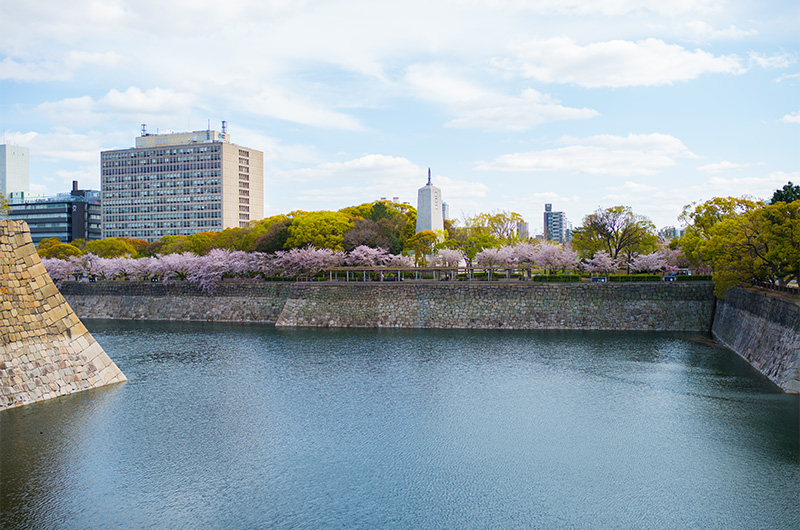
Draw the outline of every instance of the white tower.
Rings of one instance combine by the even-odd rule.
[[[428,230],[437,231],[443,231],[444,229],[441,190],[431,184],[431,174],[429,167],[428,172],[428,183],[418,191],[417,215],[416,228],[417,232]]]
[[[11,197],[18,197],[22,195],[28,195],[29,189],[29,149],[25,147],[6,145],[0,145],[0,191],[7,199]]]

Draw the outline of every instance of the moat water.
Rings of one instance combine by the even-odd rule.
[[[800,528],[800,398],[781,393],[734,354],[699,335],[634,332],[283,329],[254,325],[87,321],[90,331],[129,378],[129,382],[0,413],[0,528],[565,528]]]

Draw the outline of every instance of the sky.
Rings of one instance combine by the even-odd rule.
[[[100,189],[100,150],[133,147],[144,123],[149,132],[219,130],[224,119],[233,143],[264,151],[265,216],[297,210],[334,210],[387,197],[416,204],[417,189],[426,183],[428,167],[455,220],[485,212],[517,212],[530,222],[532,233],[541,233],[544,203],[564,212],[575,226],[596,209],[625,204],[660,227],[676,225],[685,205],[727,195],[766,198],[789,181],[800,184],[800,2],[763,0],[405,0],[401,2],[340,0],[72,0],[0,1],[0,127],[4,143],[29,147],[31,193],[52,194],[69,191],[73,179],[83,188]]]

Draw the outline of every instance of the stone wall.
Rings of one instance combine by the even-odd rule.
[[[101,281],[89,283],[63,282],[59,288],[80,318],[91,318],[131,320],[166,320],[276,323],[294,283],[230,280],[222,281],[212,295],[204,292],[196,286],[188,282],[180,282],[168,284],[156,282]]]
[[[126,380],[125,376],[111,360],[83,325],[67,303],[46,272],[31,241],[28,225],[21,221],[0,220],[0,410],[18,406]]]
[[[640,283],[618,284],[504,282],[472,282],[458,283],[441,282],[398,285],[386,284],[354,284],[343,288],[337,285],[298,285],[291,295],[276,325],[283,326],[455,328],[571,329],[656,330],[678,330],[707,331],[711,322],[712,296],[710,283]]]
[[[725,298],[718,301],[712,331],[715,338],[736,352],[785,391],[793,393],[800,393],[800,302],[756,290],[734,289],[726,294]]]
[[[187,283],[168,285],[144,282],[104,282],[86,283],[64,282],[60,288],[79,316],[86,318],[267,322],[282,326],[453,328],[581,329],[672,330],[709,331],[713,304],[712,284],[708,282],[597,284],[552,284],[528,282],[486,282],[320,283],[300,283],[240,282],[225,280],[212,296]]]

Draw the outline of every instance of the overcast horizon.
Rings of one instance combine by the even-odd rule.
[[[574,225],[599,207],[628,205],[660,227],[674,225],[685,204],[718,196],[751,196],[765,199],[788,181],[800,182],[800,4],[795,1],[657,0],[596,2],[581,0],[474,0],[389,3],[362,1],[179,1],[77,0],[71,3],[44,0],[3,5],[0,21],[0,126],[4,143],[29,147],[31,193],[52,194],[70,191],[73,179],[83,188],[100,189],[99,151],[133,147],[144,123],[149,132],[219,129],[225,119],[233,143],[264,151],[265,216],[297,210],[335,210],[385,197],[416,203],[416,190],[426,183],[428,166],[454,218],[499,210],[519,212],[539,234],[545,202],[565,213]]]

